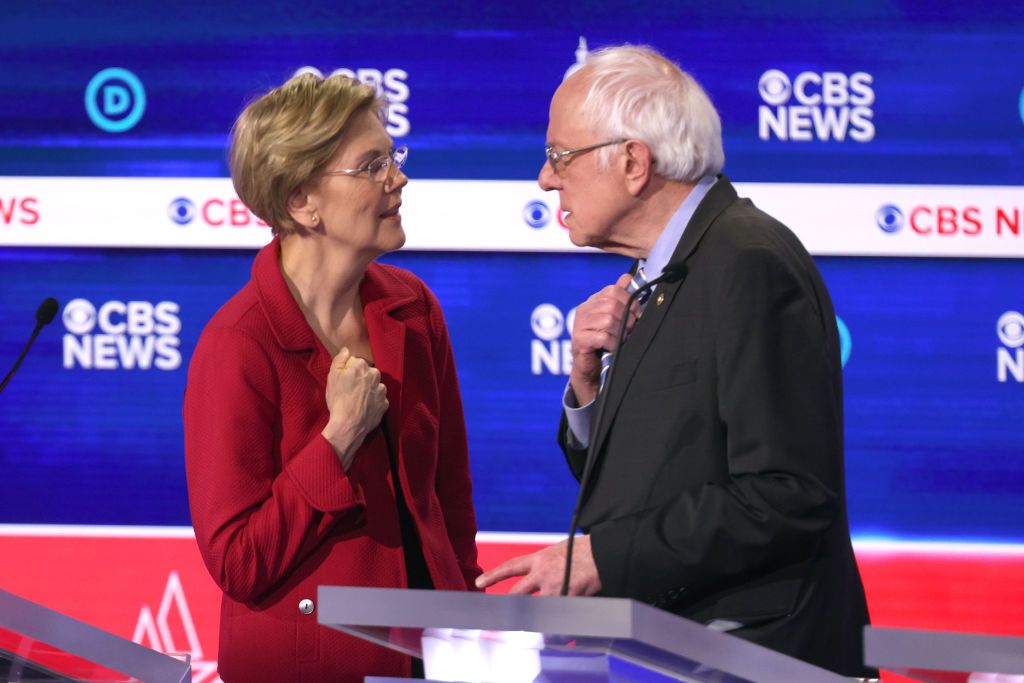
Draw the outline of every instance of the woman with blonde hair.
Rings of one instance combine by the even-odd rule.
[[[383,106],[374,89],[343,76],[323,78],[304,73],[249,104],[235,123],[230,154],[232,179],[240,199],[272,228],[274,239],[255,256],[251,280],[217,312],[204,329],[191,360],[184,404],[186,469],[193,524],[202,558],[223,593],[220,634],[219,672],[224,681],[361,681],[365,675],[409,676],[410,658],[317,625],[316,586],[337,585],[468,590],[479,573],[465,427],[454,362],[442,312],[432,292],[410,272],[374,262],[379,255],[401,248],[405,240],[400,211],[407,148],[395,148],[382,123]]]

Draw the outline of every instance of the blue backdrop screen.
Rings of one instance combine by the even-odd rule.
[[[580,35],[593,47],[625,42],[655,45],[697,77],[721,111],[730,176],[745,181],[924,183],[1015,185],[1024,181],[1020,96],[1024,81],[1018,58],[1024,51],[1024,21],[1018,2],[972,4],[865,1],[854,5],[768,2],[687,4],[581,2],[574,6],[393,3],[356,13],[331,3],[308,2],[300,8],[270,1],[205,3],[188,9],[156,3],[91,3],[87,13],[73,3],[22,4],[4,9],[5,39],[0,49],[0,96],[6,104],[0,126],[0,175],[226,176],[224,142],[236,115],[246,102],[284,80],[301,66],[313,66],[325,74],[341,67],[379,82],[395,104],[392,125],[414,149],[417,177],[533,179],[541,159],[549,96],[571,64]],[[95,75],[110,67],[128,68],[146,95],[144,114],[124,135],[110,135],[87,117],[82,96]],[[812,135],[761,135],[761,106],[785,129],[791,119],[807,119]],[[122,91],[96,92],[95,105],[117,122],[128,117],[117,105],[132,87],[115,78]],[[819,130],[802,107],[832,114],[836,123]],[[52,20],[63,4],[75,20]],[[834,88],[823,84],[834,73]]]
[[[1019,307],[1024,264],[1016,260],[818,258],[839,314],[849,332],[849,355],[845,369],[847,468],[851,518],[854,534],[924,538],[959,537],[1024,540],[1018,512],[1024,479],[1019,423],[1024,397],[1017,382],[999,382],[997,321],[1006,309]],[[47,269],[47,291],[65,302],[85,300],[97,309],[110,302],[174,303],[181,330],[174,335],[180,366],[161,370],[158,347],[147,370],[138,359],[129,370],[115,344],[107,355],[110,369],[85,368],[80,355],[68,357],[68,336],[81,340],[60,319],[41,336],[29,359],[4,394],[0,463],[5,473],[5,522],[189,524],[182,454],[181,407],[188,360],[205,321],[247,280],[252,251],[0,250],[0,264],[9,283],[0,294],[2,357],[13,358],[31,329],[40,269]],[[420,274],[443,303],[453,341],[466,410],[479,523],[486,530],[563,531],[575,496],[575,484],[554,441],[564,382],[561,350],[569,332],[538,338],[531,323],[538,307],[548,303],[564,315],[629,265],[621,258],[599,254],[399,253],[382,259]]]
[[[0,469],[4,480],[1,522],[188,525],[180,407],[189,358],[206,320],[248,279],[252,250],[17,247],[6,236],[52,219],[51,206],[24,192],[26,178],[103,177],[225,178],[227,133],[243,105],[306,66],[328,74],[340,68],[377,85],[390,100],[389,133],[412,148],[408,172],[413,179],[530,180],[542,164],[549,100],[584,38],[590,48],[625,42],[652,44],[696,76],[721,112],[729,178],[743,182],[938,186],[980,191],[1024,185],[1024,15],[1018,1],[978,5],[872,0],[855,3],[628,3],[510,4],[393,2],[359,11],[334,3],[243,3],[17,3],[4,9],[0,70],[0,360],[4,373],[22,348],[41,298],[54,295],[64,306],[0,399]],[[825,256],[817,258],[846,331],[846,460],[851,521],[856,535],[1024,541],[1020,512],[1024,482],[1024,260]],[[496,252],[398,252],[382,259],[413,270],[435,290],[447,315],[462,383],[480,527],[485,530],[563,531],[577,490],[555,442],[571,310],[629,266],[605,254]],[[971,235],[913,235],[908,227],[892,244],[922,244]],[[168,196],[149,219],[166,231]],[[1021,202],[998,206],[1019,221]],[[923,204],[931,227],[942,207]]]

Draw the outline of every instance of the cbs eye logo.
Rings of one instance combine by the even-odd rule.
[[[999,318],[997,325],[997,334],[1000,341],[1003,345],[1009,348],[1018,348],[1024,345],[1024,315],[1016,311],[1008,311]]]
[[[62,316],[62,320],[68,332],[77,335],[84,335],[90,333],[96,325],[96,318],[97,312],[95,307],[89,301],[82,299],[74,299],[66,304]]]
[[[875,218],[877,226],[884,232],[891,234],[897,233],[904,227],[905,221],[902,211],[896,206],[892,204],[887,204],[882,206],[876,211]]]
[[[195,213],[195,204],[189,199],[185,197],[180,197],[173,200],[169,205],[167,210],[168,216],[173,222],[179,225],[187,225],[194,219]]]
[[[547,303],[538,305],[531,313],[531,329],[537,338],[546,341],[552,341],[557,339],[565,333],[571,334],[574,322],[576,307],[572,308],[565,316],[557,306]]]
[[[762,99],[766,104],[773,105],[782,105],[788,101],[792,92],[792,86],[789,77],[781,71],[776,69],[770,69],[762,74],[758,86],[759,93]]]
[[[547,341],[558,339],[565,328],[565,321],[562,312],[555,306],[551,304],[541,304],[534,309],[531,316],[531,329],[537,338]]]
[[[542,201],[535,200],[527,203],[524,207],[522,214],[523,219],[529,227],[536,229],[544,228],[550,221],[551,213],[549,208],[546,203]]]

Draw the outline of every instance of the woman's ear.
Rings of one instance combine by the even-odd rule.
[[[292,191],[288,198],[287,206],[292,219],[298,224],[307,229],[316,230],[320,225],[321,219],[317,212],[315,199],[304,185]]]

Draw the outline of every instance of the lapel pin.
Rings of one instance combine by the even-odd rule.
[[[659,306],[663,303],[665,299],[665,295],[664,292],[660,292],[656,298],[656,305]]]

